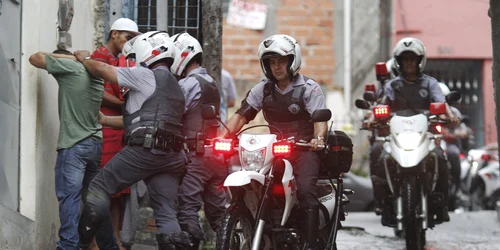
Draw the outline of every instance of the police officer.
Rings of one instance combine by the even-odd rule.
[[[317,150],[319,145],[324,145],[324,140],[327,130],[327,122],[309,123],[311,115],[315,110],[325,108],[324,96],[320,87],[315,81],[299,73],[302,57],[299,44],[291,36],[279,34],[268,37],[259,45],[258,54],[263,72],[267,78],[251,89],[238,111],[230,119],[227,125],[230,131],[223,130],[221,136],[226,137],[239,131],[245,124],[254,119],[259,110],[263,110],[264,117],[269,124],[277,127],[284,133],[284,137],[297,136],[298,131],[306,127],[300,134],[298,139],[310,141],[313,150]],[[318,205],[316,185],[319,177],[320,159],[316,151],[296,151],[290,160],[294,167],[294,171],[298,185],[298,199],[303,212],[304,233],[306,242],[305,249],[317,249],[317,237],[319,210]],[[277,132],[271,129],[272,134]]]
[[[223,188],[223,183],[226,176],[226,168],[223,159],[212,154],[208,149],[204,152],[203,144],[197,144],[197,141],[203,143],[204,139],[210,139],[216,137],[219,125],[216,120],[203,120],[201,112],[202,106],[213,105],[219,112],[221,96],[216,82],[207,74],[207,70],[201,66],[203,50],[199,42],[193,37],[187,33],[180,33],[171,37],[177,50],[175,59],[171,67],[171,72],[179,78],[179,83],[183,91],[186,100],[185,111],[183,118],[184,134],[190,153],[191,162],[187,165],[187,171],[179,190],[179,204],[178,219],[182,230],[190,233],[192,242],[192,249],[199,249],[199,242],[204,239],[203,231],[200,226],[198,212],[203,204],[206,217],[215,232],[225,209],[226,199],[226,194]]]
[[[409,37],[400,40],[395,46],[393,51],[394,63],[400,75],[387,82],[384,87],[385,103],[389,105],[392,112],[402,111],[401,112],[416,110],[428,110],[431,102],[445,102],[445,98],[436,79],[427,75],[422,72],[426,63],[426,51],[423,44],[420,40]],[[438,157],[439,177],[436,191],[443,193],[445,202],[447,201],[448,191],[448,170],[445,157],[441,149],[437,148],[434,151]],[[386,182],[381,182],[374,186],[376,198],[381,205],[388,191]],[[379,165],[376,170],[376,175],[385,181],[385,170],[383,166],[383,162],[380,160]],[[459,120],[453,113],[446,103],[447,110],[446,114],[450,120],[452,124],[458,124]],[[449,221],[448,210],[445,203],[442,215],[437,215],[444,221]],[[397,90],[392,87],[393,82],[396,82]],[[388,219],[383,214],[382,220]],[[382,155],[379,159],[384,159]]]
[[[185,170],[186,160],[183,150],[182,117],[185,100],[181,89],[177,81],[169,70],[175,56],[175,49],[167,33],[163,32],[149,32],[142,35],[132,44],[136,55],[136,60],[141,66],[130,68],[118,68],[88,59],[89,52],[79,51],[75,53],[78,60],[82,62],[91,75],[112,82],[117,82],[120,86],[130,88],[129,95],[126,101],[124,115],[121,121],[125,129],[126,146],[115,156],[93,180],[90,185],[84,209],[79,223],[80,247],[87,248],[94,233],[100,227],[100,223],[109,215],[109,204],[111,195],[141,180],[145,180],[151,199],[151,206],[154,210],[155,218],[158,228],[157,241],[161,250],[169,250],[182,249],[189,246],[188,234],[181,231],[180,227],[176,218],[176,201],[180,179]]]

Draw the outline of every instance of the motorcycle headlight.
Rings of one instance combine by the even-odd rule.
[[[248,151],[244,149],[241,149],[241,163],[243,167],[247,170],[254,171],[259,171],[263,166],[265,161],[266,151],[266,147],[252,151]]]
[[[404,150],[413,150],[417,148],[420,144],[422,137],[422,135],[416,132],[412,132],[410,133],[401,133],[396,136],[397,144]]]

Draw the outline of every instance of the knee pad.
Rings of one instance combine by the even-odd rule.
[[[78,227],[79,238],[80,238],[79,246],[84,249],[88,248],[90,244],[92,239],[95,235],[98,229],[101,227],[103,220],[101,216],[91,208],[87,206],[85,206],[81,215]]]

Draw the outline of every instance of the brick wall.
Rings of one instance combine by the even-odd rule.
[[[332,0],[278,0],[275,13],[268,13],[268,18],[276,18],[276,27],[271,27],[279,33],[287,34],[292,36],[297,39],[302,48],[303,60],[301,73],[307,75],[320,83],[329,85],[333,84],[333,75],[332,71],[335,67],[333,44],[333,10],[334,6]],[[231,26],[224,19],[223,30],[223,67],[230,72],[235,80],[256,83],[260,81],[263,77],[259,61],[257,55],[257,48],[260,43],[265,37],[263,31],[258,31],[248,30]],[[252,2],[267,2],[255,0]],[[242,95],[245,93],[238,93]]]

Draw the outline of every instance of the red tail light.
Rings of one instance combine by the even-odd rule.
[[[376,92],[376,88],[374,84],[366,84],[365,87],[365,92],[367,91],[371,91],[375,93]]]
[[[481,156],[481,160],[486,161],[490,160],[490,155],[488,154],[484,154]]]
[[[379,105],[375,107],[374,107],[373,111],[375,118],[382,118],[389,117],[390,115],[390,108],[386,105]]]
[[[277,142],[273,144],[272,152],[275,157],[285,157],[290,155],[291,153],[292,147],[290,143],[286,142]]]
[[[442,126],[438,124],[439,125],[435,125],[437,126],[435,127],[437,132],[440,133],[442,133]]]
[[[434,115],[446,114],[446,107],[445,103],[431,103],[430,108],[430,113]]]
[[[464,153],[460,153],[459,156],[460,159],[464,159],[466,156]]]
[[[375,72],[377,76],[377,78],[382,77],[389,75],[389,72],[387,72],[387,65],[386,67],[385,62],[380,62],[376,64],[375,65]]]
[[[233,152],[232,139],[226,139],[218,138],[213,141],[213,142],[214,153],[225,154]]]

